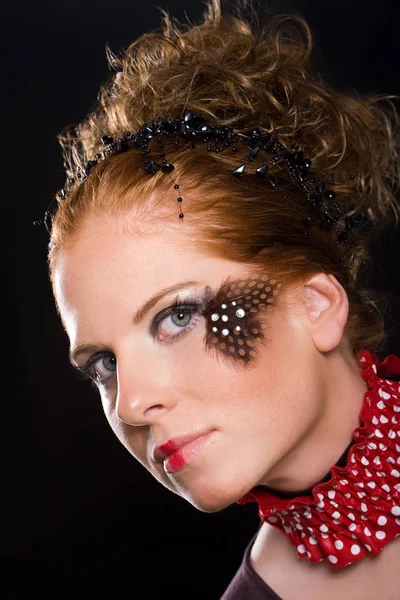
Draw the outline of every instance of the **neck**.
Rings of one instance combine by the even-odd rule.
[[[295,447],[278,462],[269,474],[268,481],[259,482],[279,492],[290,493],[295,493],[299,490],[305,490],[325,479],[333,465],[337,464],[346,452],[352,439],[352,433],[359,425],[359,417],[365,393],[368,388],[361,376],[358,360],[348,349],[345,353],[342,348],[322,356],[321,373],[321,392],[323,396],[322,409],[315,422]]]

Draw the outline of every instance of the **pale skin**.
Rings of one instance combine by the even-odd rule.
[[[139,236],[125,226],[130,215],[93,215],[85,220],[64,249],[57,254],[53,276],[55,296],[73,353],[78,346],[88,344],[97,347],[83,352],[73,360],[80,367],[97,353],[96,368],[106,380],[98,384],[105,415],[117,437],[133,456],[161,483],[203,511],[218,511],[235,502],[256,485],[264,484],[277,489],[289,491],[307,488],[321,479],[338,459],[350,441],[367,387],[361,377],[357,359],[352,352],[345,331],[349,307],[346,293],[335,277],[318,272],[297,285],[282,289],[279,303],[265,314],[267,340],[255,364],[241,373],[204,351],[203,341],[205,324],[201,316],[186,334],[173,341],[172,336],[179,333],[179,327],[167,317],[155,338],[148,329],[156,314],[174,303],[176,292],[165,297],[149,311],[140,323],[134,323],[133,316],[140,306],[161,289],[185,281],[197,282],[178,294],[183,300],[192,292],[202,293],[207,285],[216,291],[227,276],[234,278],[251,271],[251,267],[200,252],[194,240],[183,227],[164,227],[161,232]],[[380,598],[394,599],[391,557],[399,544],[392,542],[379,559],[365,560],[338,573],[323,565],[311,566],[300,560],[281,533],[263,524],[250,556],[255,569],[276,592],[288,600],[341,598],[355,600],[354,585],[360,583],[365,599],[377,599],[377,564],[387,594],[378,593]],[[153,459],[154,448],[175,437],[198,432],[211,432],[208,443],[186,467],[174,473],[167,473],[162,463]],[[294,578],[284,577],[289,567]]]

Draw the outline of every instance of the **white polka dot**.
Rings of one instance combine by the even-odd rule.
[[[387,518],[384,516],[380,516],[378,519],[378,523],[380,526],[384,526],[387,522]]]
[[[376,485],[377,484],[373,481],[369,482],[367,484],[370,488],[374,489]]]
[[[308,551],[306,551],[307,557],[310,558],[311,558],[311,553]]]
[[[396,437],[396,433],[392,430],[390,430],[388,434],[388,436],[390,439],[394,439]]]
[[[340,540],[336,540],[334,543],[336,549],[341,550],[344,546],[343,542]]]
[[[376,416],[373,416],[372,421],[373,424],[376,425],[379,423],[379,422]]]
[[[361,461],[364,466],[370,465],[369,464],[369,462],[367,458],[363,457],[362,457]]]
[[[381,415],[380,418],[381,423],[385,423],[384,424],[388,423],[388,419],[385,415]]]
[[[354,523],[353,523],[348,527],[349,531],[353,532],[351,531],[354,531],[357,527],[358,526]]]
[[[379,429],[375,429],[375,436],[379,438],[383,438],[384,437],[380,430]]]
[[[357,492],[357,496],[360,498],[366,497],[364,496],[366,495],[365,492]]]
[[[328,531],[328,527],[324,524],[322,524],[319,528],[321,532],[326,533]]]
[[[365,503],[361,503],[361,509],[363,512],[367,512],[368,510],[368,508],[366,504]]]
[[[391,398],[391,395],[388,393],[383,391],[381,395],[383,397],[381,398],[387,399]]]
[[[375,464],[380,465],[381,463],[379,456],[376,456],[373,461]]]
[[[385,408],[385,404],[381,401],[380,400],[377,404],[377,407],[382,410],[383,409]]]
[[[272,523],[274,523],[278,522],[278,518],[274,516],[270,516],[269,518],[268,516],[268,521]]]
[[[360,546],[356,544],[353,544],[351,547],[351,553],[354,555],[358,555],[360,552]]]
[[[348,513],[348,515],[347,515],[349,519],[351,519],[353,522],[355,519],[355,517],[353,513]]]
[[[335,497],[335,491],[333,490],[329,490],[328,493],[328,495],[330,499],[334,499]]]
[[[344,479],[345,480],[340,480],[340,484],[344,485],[348,485],[348,480]]]
[[[390,492],[390,488],[387,484],[383,484],[385,485],[382,485],[382,489],[388,493]]]
[[[377,539],[381,540],[385,538],[386,537],[386,533],[384,531],[380,531],[380,530],[376,532],[376,535]]]
[[[369,531],[368,527],[365,527],[364,529],[364,533],[366,536],[370,536],[372,535],[370,529]]]
[[[225,322],[229,320],[229,317],[226,315],[222,315],[221,319]]]
[[[338,561],[337,557],[333,555],[329,555],[328,558],[328,559],[332,564],[336,564]]]
[[[393,506],[391,510],[391,514],[395,516],[399,516],[400,514],[400,506]]]
[[[358,475],[358,471],[354,469],[352,469],[351,472],[354,476],[357,476]]]
[[[322,533],[321,536],[323,539],[328,539],[329,537],[330,536],[325,533]]]
[[[340,517],[340,513],[339,511],[335,511],[332,515],[333,519],[339,519]]]
[[[300,553],[305,553],[306,551],[305,546],[302,544],[297,546],[297,551]]]
[[[316,545],[318,543],[316,538],[312,536],[310,536],[309,541],[311,545]]]
[[[297,523],[295,527],[297,528],[295,529],[302,530],[303,530],[303,526],[301,524]]]
[[[400,477],[400,472],[398,470],[394,469],[391,472],[391,474],[392,476],[397,478]]]
[[[393,405],[393,408],[395,412],[400,412],[400,406],[396,405]]]
[[[400,526],[400,519],[395,519],[396,524]]]
[[[379,447],[384,453],[387,449],[387,446],[382,443],[379,443]]]
[[[316,505],[319,509],[322,509],[324,506],[324,502],[322,501],[320,502]]]
[[[371,546],[367,545],[369,544],[364,544],[364,547],[368,550],[366,551],[371,552]]]
[[[290,527],[286,526],[284,526],[284,532],[285,530],[286,534],[290,534],[292,530],[291,529]]]
[[[377,446],[374,442],[370,442],[368,445],[368,448],[371,449],[376,449],[377,447]]]

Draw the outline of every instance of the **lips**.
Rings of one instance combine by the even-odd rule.
[[[169,440],[165,443],[155,448],[153,455],[154,461],[158,463],[164,463],[164,467],[167,472],[174,472],[184,467],[197,455],[200,450],[207,442],[214,430],[209,430],[204,432],[177,437]]]

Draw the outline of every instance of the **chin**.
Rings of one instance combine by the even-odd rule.
[[[236,485],[230,486],[221,481],[214,483],[209,479],[204,482],[200,481],[184,487],[178,485],[175,492],[190,503],[197,509],[203,512],[207,512],[211,513],[223,510],[235,503],[249,490],[244,489]]]

